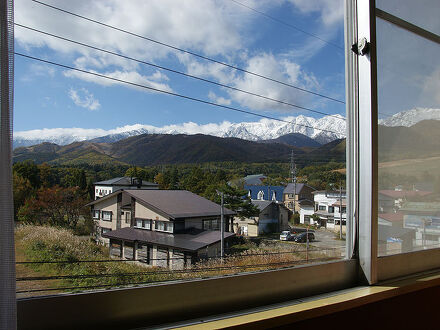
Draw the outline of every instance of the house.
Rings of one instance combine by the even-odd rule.
[[[158,184],[153,183],[136,178],[130,177],[119,177],[111,179],[94,183],[95,195],[95,200],[99,198],[103,197],[114,192],[118,190],[125,189],[125,190],[130,189],[158,189]]]
[[[397,188],[393,190],[379,190],[378,198],[379,208],[379,212],[383,212],[386,213],[390,212],[394,212],[400,209],[405,201],[409,198],[423,197],[432,194],[432,191],[410,190],[404,190]]]
[[[283,202],[285,206],[290,210],[294,212],[299,212],[299,206],[298,201],[306,199],[313,200],[313,196],[312,192],[316,190],[316,189],[306,184],[302,183],[290,183],[283,189]]]
[[[247,196],[252,200],[259,200],[272,201],[283,202],[283,196],[284,186],[277,186],[255,185],[244,185],[244,189],[248,192]]]
[[[407,202],[400,210],[403,214],[403,228],[415,230],[415,238],[413,244],[413,248],[440,247],[440,202]]]
[[[261,234],[274,232],[278,232],[289,229],[288,220],[288,216],[289,212],[287,208],[285,208],[283,204],[273,201],[253,200],[250,202],[259,209],[259,215],[254,217],[244,218],[235,217],[234,222],[234,232],[243,236],[255,237]]]
[[[110,253],[119,257],[142,261],[148,265],[168,267],[176,269],[185,267],[202,258],[219,256],[221,236],[220,227],[221,206],[204,198],[185,190],[143,190],[139,189],[126,190],[122,189],[89,203],[96,226],[96,240],[110,246]],[[224,236],[226,240],[234,235],[232,231],[232,223],[235,212],[224,207],[225,232]]]
[[[315,209],[315,213],[320,219],[320,225],[324,227],[332,229],[335,228],[335,224],[339,226],[342,212],[342,227],[346,224],[346,190],[338,191],[333,191],[323,190],[321,191],[315,191],[312,193],[314,197]],[[342,200],[342,206],[341,203],[341,198]]]
[[[302,200],[298,202],[299,206],[300,223],[303,224],[308,224],[313,225],[318,224],[318,222],[314,220],[312,216],[315,214],[315,205],[313,200],[305,199]]]

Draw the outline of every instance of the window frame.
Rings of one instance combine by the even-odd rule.
[[[99,326],[110,325],[114,327],[120,325],[126,327],[159,323],[163,315],[171,316],[166,322],[171,322],[185,317],[187,310],[192,310],[191,316],[217,314],[240,309],[256,307],[351,287],[361,283],[359,274],[371,284],[384,279],[422,271],[440,266],[440,248],[377,258],[377,71],[375,41],[375,1],[345,0],[345,57],[347,124],[347,219],[346,259],[342,260],[268,271],[252,272],[187,281],[180,281],[147,285],[141,287],[106,290],[76,294],[63,294],[47,297],[19,298],[18,305],[21,326],[28,324],[35,328],[57,327],[61,324]],[[350,48],[360,37],[366,37],[370,44],[370,53],[365,56],[354,56]],[[145,308],[136,302],[147,299],[155,301],[155,308]],[[185,299],[185,310],[181,308],[181,299]],[[27,315],[41,315],[37,318],[23,317]],[[128,312],[120,313],[120,305]],[[70,313],[73,305],[77,313]],[[266,283],[277,283],[276,287]],[[95,315],[106,316],[100,318]]]
[[[103,221],[112,222],[112,218],[113,212],[111,211],[102,210],[101,213],[101,220]],[[111,218],[107,219],[105,218],[105,214],[108,215],[109,213],[110,217]]]

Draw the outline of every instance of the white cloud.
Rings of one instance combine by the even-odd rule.
[[[214,63],[204,63],[188,59],[184,59],[190,74],[196,74],[199,76],[215,79],[221,83],[229,85],[235,88],[250,92],[277,100],[302,106],[306,103],[310,101],[309,95],[293,88],[257,76],[244,73],[240,73],[233,69],[226,68]],[[300,65],[284,57],[278,57],[272,54],[262,53],[261,54],[248,58],[247,63],[244,69],[251,72],[256,72],[261,75],[299,87],[316,90],[320,87],[315,76],[303,71]],[[301,110],[279,103],[234,90],[223,88],[230,98],[222,100],[227,102],[234,101],[245,107],[255,110],[266,111],[276,111],[286,113],[294,113]],[[208,95],[211,100],[218,100],[218,96],[212,92]]]
[[[440,106],[440,67],[437,68],[437,69],[432,72],[432,74],[425,78],[424,76],[425,80],[423,84],[422,95],[422,99],[426,102],[432,106]]]
[[[208,98],[214,102],[218,104],[225,105],[229,105],[231,104],[231,100],[217,95],[213,92],[211,90],[208,94]]]
[[[343,21],[344,13],[343,0],[287,0],[291,3],[302,13],[307,14],[315,12],[318,12],[321,20],[324,25],[329,26],[335,24],[339,24]]]
[[[93,94],[90,93],[87,89],[83,88],[76,90],[72,88],[71,87],[68,94],[71,99],[74,103],[76,105],[80,107],[82,107],[92,111],[97,110],[99,109],[101,105],[100,106],[99,100],[95,99]]]
[[[113,85],[118,84],[125,86],[129,86],[133,88],[139,89],[141,91],[147,91],[154,92],[150,89],[141,87],[139,86],[143,86],[164,91],[169,92],[174,92],[169,85],[157,82],[149,79],[151,77],[144,76],[135,71],[118,71],[99,73],[93,70],[88,70],[88,71],[116,79],[116,80],[109,79],[102,77],[73,70],[69,70],[64,72],[64,76],[72,78],[78,78],[89,82],[93,82],[105,86],[109,86]],[[130,85],[123,82],[128,82],[136,85]]]

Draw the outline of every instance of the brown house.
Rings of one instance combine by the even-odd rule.
[[[289,183],[285,188],[283,192],[283,202],[285,206],[290,210],[294,212],[299,212],[300,207],[298,202],[305,199],[309,200],[313,200],[313,196],[312,192],[316,190],[316,189],[306,184],[302,183]]]
[[[221,206],[188,191],[180,190],[120,190],[90,203],[96,227],[96,238],[98,242],[109,245],[111,254],[124,258],[138,260],[153,266],[161,266],[173,268],[181,268],[192,263],[201,258],[211,257],[220,255],[220,222]],[[225,238],[233,237],[232,224],[234,212],[224,207]]]

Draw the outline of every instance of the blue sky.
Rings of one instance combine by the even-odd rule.
[[[47,0],[48,3],[166,43],[319,93],[344,101],[344,55],[342,50],[260,15],[229,0],[213,0],[85,1]],[[229,111],[113,82],[16,56],[15,61],[15,98],[14,131],[22,131],[47,128],[98,128],[107,130],[126,125],[140,124],[158,126],[193,122],[197,124],[259,121],[259,117]],[[67,15],[26,0],[17,0],[15,4],[15,22],[122,54],[284,101],[331,114],[346,114],[343,104],[321,98],[185,54]],[[153,87],[278,118],[301,115],[322,117],[313,113],[285,106],[146,66],[16,27],[15,32],[15,51],[48,60]],[[343,47],[343,0],[283,0],[261,1],[239,0],[245,4]]]

